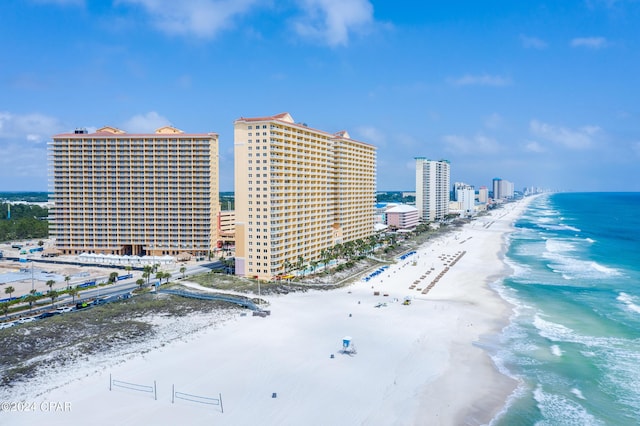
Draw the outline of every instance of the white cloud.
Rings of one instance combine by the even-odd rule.
[[[232,26],[234,18],[249,11],[253,5],[258,4],[258,0],[190,0],[186,1],[170,0],[116,0],[120,4],[129,4],[142,6],[151,17],[153,24],[161,31],[174,35],[193,35],[203,38],[212,38],[222,30]]]
[[[27,141],[37,143],[48,141],[51,136],[62,131],[63,127],[57,118],[35,113],[22,115],[14,114],[7,112],[0,112],[0,139],[9,139],[13,141]]]
[[[501,115],[497,113],[494,113],[484,119],[484,126],[487,128],[491,129],[495,129],[499,128],[502,124],[503,123],[503,119]]]
[[[11,142],[0,144],[0,178],[5,188],[13,186],[13,189],[23,189],[46,190],[47,178],[47,147],[43,144],[24,144]]]
[[[184,74],[177,79],[177,86],[182,89],[190,89],[192,85],[192,79],[190,75],[188,74]]]
[[[347,45],[349,40],[349,33],[354,32],[365,31],[374,24],[373,5],[367,0],[299,0],[298,2],[305,15],[294,22],[294,29],[301,36],[321,41],[331,46]]]
[[[581,38],[575,38],[571,40],[570,45],[572,47],[584,47],[594,49],[598,49],[602,48],[607,47],[608,43],[604,37],[585,37]]]
[[[539,153],[546,152],[546,150],[539,142],[535,141],[530,141],[526,143],[525,147],[525,151],[530,152]]]
[[[595,137],[601,132],[601,128],[597,126],[584,126],[574,130],[564,127],[552,125],[535,120],[530,121],[530,129],[531,133],[540,138],[554,142],[564,146],[570,149],[578,150],[587,149],[593,146]]]
[[[171,124],[168,119],[160,115],[155,110],[142,115],[135,115],[125,122],[122,128],[125,131],[129,133],[150,133],[161,127],[166,126]]]
[[[446,146],[446,150],[453,153],[467,154],[476,153],[494,153],[500,151],[500,144],[493,138],[488,137],[481,134],[479,134],[471,138],[457,135],[447,135],[443,136],[443,140]]]
[[[453,78],[449,79],[450,84],[457,86],[467,86],[471,85],[488,86],[493,86],[498,87],[507,86],[511,84],[511,80],[506,77],[485,74],[479,75],[472,75],[468,74],[458,78]]]
[[[522,35],[520,35],[520,39],[522,43],[523,47],[541,50],[546,48],[547,47],[547,43],[543,40],[539,38]]]
[[[358,138],[364,142],[372,144],[378,146],[386,146],[386,135],[380,130],[373,126],[362,126],[356,129],[357,133],[363,136]]]
[[[417,146],[421,145],[417,139],[412,135],[401,133],[394,136],[395,141],[394,142],[405,148],[413,148]]]

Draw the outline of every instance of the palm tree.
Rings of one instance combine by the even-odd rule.
[[[141,290],[144,285],[145,281],[143,278],[140,278],[136,280],[136,284],[138,285]]]
[[[130,274],[131,270],[132,270],[132,266],[131,265],[127,265],[126,264],[125,269],[127,272],[127,274]]]
[[[317,267],[319,263],[317,260],[312,260],[310,263],[311,273],[313,273]]]
[[[161,283],[161,281],[164,277],[164,272],[160,271],[158,271],[155,276],[157,280]]]
[[[34,295],[36,294],[30,293],[32,294],[27,295],[24,300],[29,304],[29,309],[31,312],[33,304],[33,303],[38,300],[38,296]]]
[[[170,278],[171,278],[172,274],[168,272],[164,272],[163,277],[166,281],[167,284]]]
[[[7,286],[5,289],[5,293],[9,295],[9,298],[11,298],[13,292],[15,292],[15,288],[12,286]]]
[[[110,273],[108,281],[110,282],[108,283],[113,283],[117,280],[118,276],[118,274],[117,272],[114,272]]]
[[[182,272],[182,278],[185,278],[186,267],[185,266],[181,266],[180,269],[181,274]]]
[[[66,277],[65,275],[64,281],[65,279],[67,289],[69,289],[69,284],[71,277],[67,275]]]
[[[328,256],[328,251],[327,249],[323,249],[322,251],[321,249],[320,256],[321,262],[324,268],[326,269],[327,262]]]
[[[379,236],[376,234],[372,235],[371,234],[368,238],[368,244],[369,250],[372,254],[375,250],[375,248],[378,244]]]
[[[149,284],[149,280],[153,269],[150,265],[146,265],[143,269],[143,275],[142,273],[143,278],[146,278],[147,284]]]
[[[0,304],[0,309],[6,318],[8,314],[10,302],[3,302],[1,303]]]
[[[67,292],[68,294],[72,296],[72,303],[75,303],[75,297],[79,294],[79,290],[76,288],[70,288]]]
[[[59,293],[55,290],[50,290],[48,293],[48,297],[52,298],[51,299],[52,307],[56,298],[57,299],[59,295]]]
[[[47,287],[48,285],[50,289],[50,291],[52,291],[52,287],[55,283],[55,281],[53,280],[48,280],[46,283]]]
[[[296,266],[297,270],[302,271],[302,275],[304,276],[304,260],[303,256],[300,255],[296,264]]]
[[[341,243],[338,243],[336,244],[330,248],[331,252],[331,256],[332,260],[336,260],[340,258],[342,254],[342,249],[343,247]]]
[[[285,275],[289,272],[291,268],[291,264],[288,259],[283,263],[283,267]]]
[[[345,243],[345,255],[347,258],[347,260],[351,260],[355,257],[356,249],[356,245],[355,241],[349,241]]]

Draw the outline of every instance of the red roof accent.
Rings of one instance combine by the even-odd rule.
[[[166,139],[177,138],[182,138],[205,137],[218,136],[218,134],[214,132],[206,133],[178,133],[174,134],[168,133],[123,133],[119,134],[108,132],[95,132],[93,133],[78,134],[74,133],[63,133],[52,136],[54,138],[92,138],[101,137],[115,139],[150,138],[162,138]]]

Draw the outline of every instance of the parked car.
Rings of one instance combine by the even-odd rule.
[[[30,322],[36,321],[36,318],[34,317],[23,317],[25,318],[21,318],[14,322],[17,324],[22,324]]]
[[[61,312],[57,311],[51,311],[45,312],[37,316],[38,319],[42,319],[50,317],[61,314]]]
[[[83,302],[77,302],[76,305],[76,309],[81,309],[89,307],[92,304],[86,301],[81,301]]]
[[[92,304],[95,305],[101,305],[107,303],[107,298],[101,298],[99,299],[95,299]]]
[[[57,314],[58,313],[64,313],[69,312],[75,309],[73,306],[61,306],[56,309]]]
[[[4,329],[12,327],[16,325],[14,322],[6,322],[4,323],[0,323],[0,329]]]

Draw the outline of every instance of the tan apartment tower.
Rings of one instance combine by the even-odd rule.
[[[273,116],[256,118],[239,118],[234,124],[235,164],[236,262],[236,274],[263,279],[272,279],[284,275],[288,265],[296,266],[301,258],[307,264],[320,260],[322,251],[337,244],[364,238],[374,233],[375,184],[376,180],[376,152],[374,146],[351,139],[346,131],[331,133],[311,128],[302,123],[295,123],[290,114],[284,113]]]
[[[206,255],[217,239],[216,223],[219,210],[218,135],[214,133],[189,134],[167,125],[150,134],[129,134],[114,127],[104,127],[90,134],[83,130],[54,136],[49,145],[50,180],[53,205],[50,233],[55,239],[55,247],[64,254],[79,254],[83,252],[122,255],[154,256],[175,255],[185,252],[195,255]]]
[[[448,160],[430,160],[424,157],[416,157],[416,206],[418,210],[419,219],[425,222],[430,222],[438,220],[443,220],[449,212],[450,190],[450,164]]]

